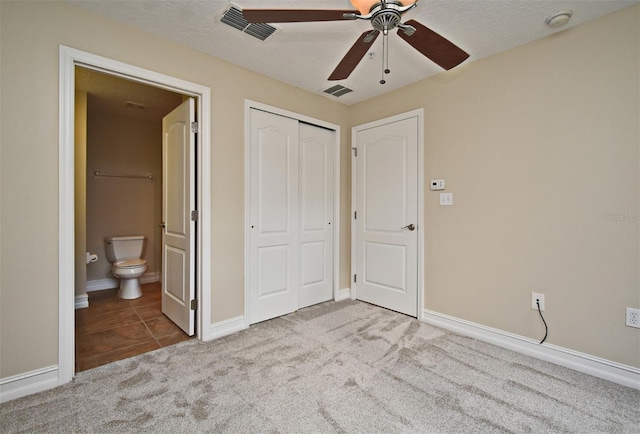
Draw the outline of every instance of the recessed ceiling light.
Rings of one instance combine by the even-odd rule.
[[[545,21],[546,25],[551,28],[555,28],[563,26],[567,24],[571,18],[574,13],[570,10],[564,10],[566,11],[561,11],[547,17]]]

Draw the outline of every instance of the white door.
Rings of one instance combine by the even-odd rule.
[[[252,109],[250,113],[249,188],[250,217],[248,282],[249,292],[249,323],[255,323],[293,312],[300,308],[333,299],[334,158],[335,131],[304,123],[292,118]]]
[[[299,171],[300,175],[299,200],[300,225],[299,232],[300,239],[299,300],[299,309],[333,299],[333,235],[334,217],[333,205],[334,177],[333,168],[335,131],[308,124],[299,123]]]
[[[418,120],[416,116],[406,119],[355,132],[355,144],[357,148],[356,165],[356,283],[356,297],[361,300],[409,315],[417,317],[417,269],[418,221],[417,174]]]
[[[195,245],[195,223],[191,218],[191,211],[195,209],[195,191],[193,178],[195,162],[195,135],[190,128],[195,119],[194,100],[189,98],[163,119],[163,194],[162,215],[163,220],[162,255],[163,259],[162,274],[162,312],[190,336],[194,334],[195,311],[191,309],[191,301],[195,299],[193,249]]]
[[[299,220],[298,207],[298,139],[298,121],[258,110],[252,109],[250,113],[250,205],[249,289],[250,293],[249,310],[249,323],[255,323],[286,314],[295,311],[298,307]]]

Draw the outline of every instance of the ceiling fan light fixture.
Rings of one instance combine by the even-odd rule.
[[[369,14],[372,8],[382,2],[379,0],[350,0],[352,5],[359,11],[361,15],[365,15]],[[390,0],[394,3],[398,3],[403,6],[407,6],[415,3],[415,0]]]

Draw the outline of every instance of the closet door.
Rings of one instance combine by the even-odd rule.
[[[336,132],[287,117],[253,109],[250,112],[249,172],[250,186],[250,209],[248,285],[249,291],[249,324],[255,323],[293,312],[300,308],[333,299],[334,153]]]
[[[334,177],[333,168],[335,131],[300,122],[299,132],[300,138],[299,154],[300,192],[299,208],[300,222],[299,234],[300,239],[299,296],[299,308],[305,307],[333,299],[333,293],[333,215],[333,181]]]
[[[255,323],[286,314],[295,311],[298,307],[299,210],[298,146],[298,121],[258,110],[252,109],[250,123],[250,219],[249,286],[250,290],[249,311],[249,323]]]

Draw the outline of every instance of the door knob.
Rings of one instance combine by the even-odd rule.
[[[161,222],[159,225],[159,227],[164,228],[162,229],[166,228],[166,226],[165,222]]]
[[[415,230],[415,226],[414,224],[410,224],[401,228],[402,229],[408,229],[409,231],[413,231]]]

